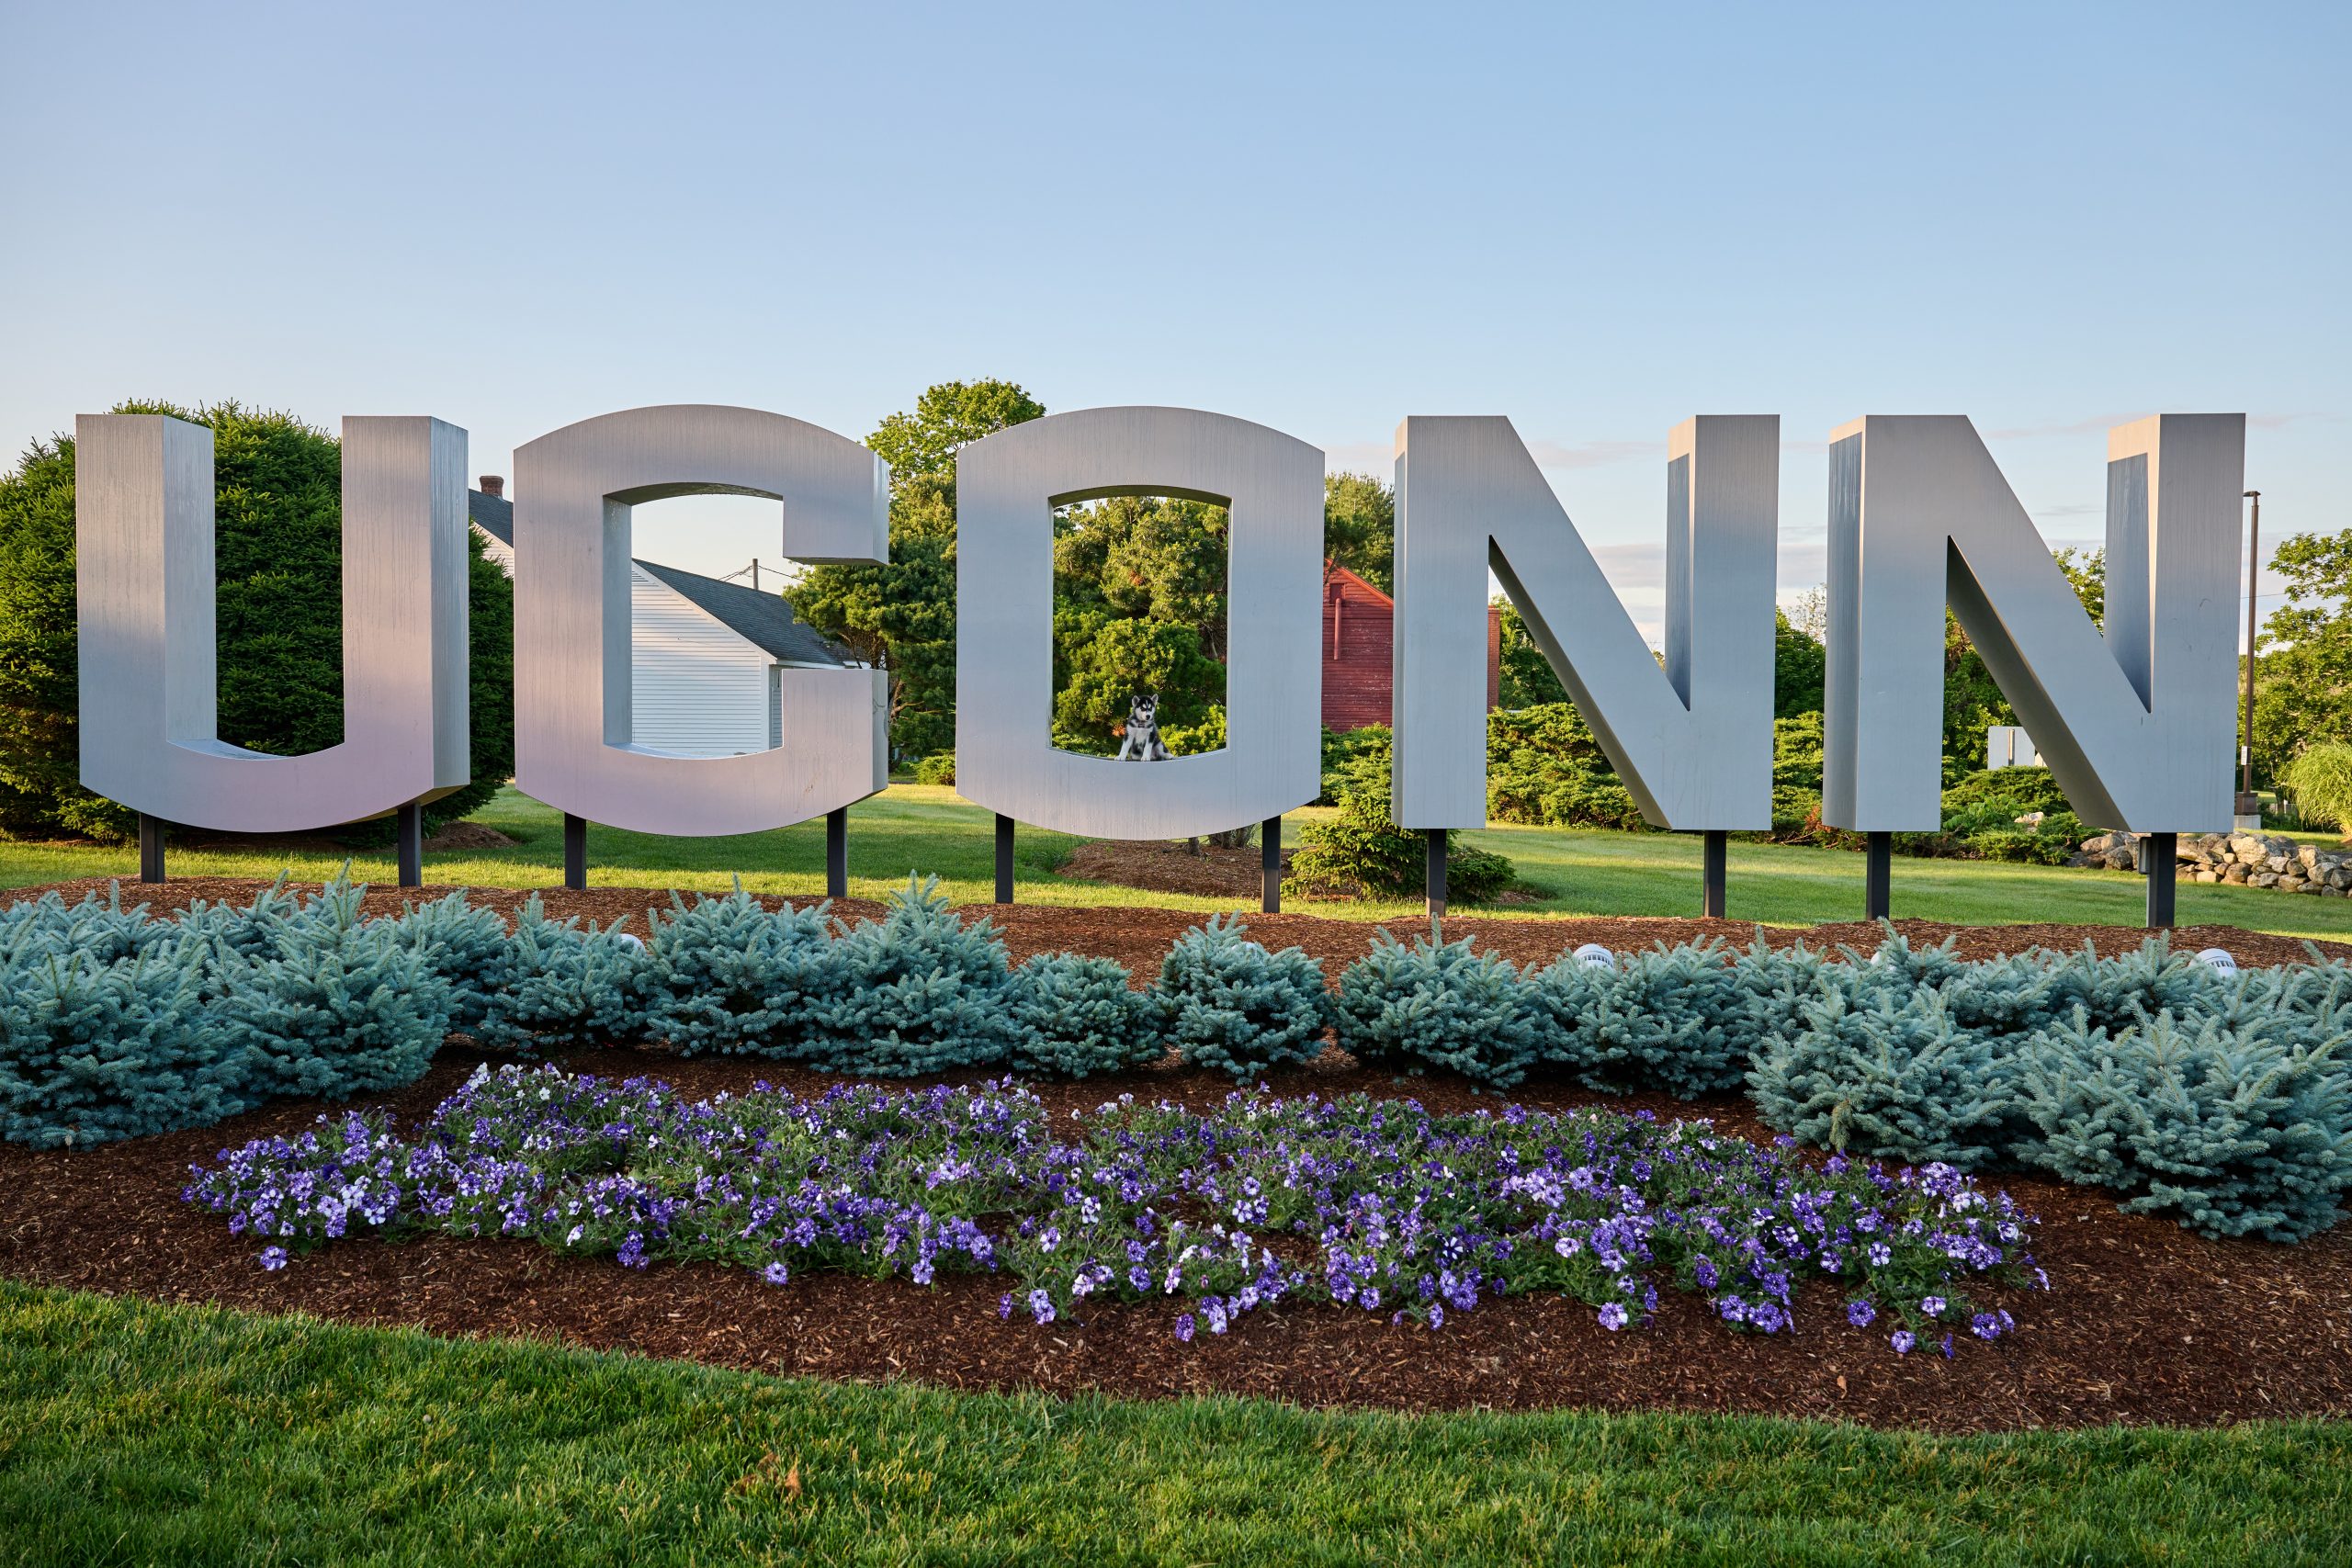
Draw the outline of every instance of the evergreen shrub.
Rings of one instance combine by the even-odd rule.
[[[559,922],[547,917],[540,897],[535,893],[520,912],[497,970],[499,985],[487,990],[481,1013],[471,1030],[480,1044],[528,1055],[551,1049],[633,1039],[644,1032],[644,988],[650,952],[641,942],[628,940],[620,921],[603,929],[572,918]]]
[[[449,1028],[449,990],[428,957],[403,939],[396,922],[361,918],[366,886],[337,881],[273,928],[265,945],[248,956],[221,942],[206,943],[220,998],[210,1009],[232,1032],[233,1048],[242,1054],[251,1099],[277,1096],[336,1099],[401,1088],[422,1077]]]
[[[1187,1064],[1246,1078],[1275,1066],[1309,1061],[1319,1054],[1332,1010],[1319,964],[1294,946],[1274,953],[1249,938],[1238,917],[1223,914],[1186,931],[1167,954],[1152,998],[1162,1027]]]
[[[1505,1089],[1522,1081],[1536,1056],[1542,1026],[1529,987],[1512,964],[1491,953],[1476,953],[1467,938],[1446,943],[1433,922],[1431,934],[1408,945],[1376,930],[1370,953],[1342,972],[1332,1003],[1337,1042],[1367,1066],[1408,1065],[1417,1073],[1423,1065],[1451,1069],[1486,1084]]]
[[[1937,1161],[1962,1169],[1981,1168],[2007,1156],[2017,1106],[2013,1055],[1956,1020],[1941,992],[1917,989],[1900,1000],[1883,994],[1852,998],[1836,989],[1806,1007],[1803,1028],[1760,1041],[1746,1082],[1765,1122],[1814,1146],[1921,1165]]]
[[[824,907],[770,911],[744,891],[739,877],[731,893],[722,897],[697,896],[691,907],[673,892],[671,912],[651,911],[641,979],[644,1032],[685,1055],[746,1055],[791,1059],[805,1057],[818,1026],[817,1014],[834,998],[837,963]]]
[[[2069,1180],[2121,1191],[2126,1212],[2165,1215],[2204,1234],[2297,1242],[2334,1225],[2352,1174],[2352,1086],[2342,1013],[2327,1019],[2324,1032],[2285,1013],[2233,1030],[2214,1018],[2177,1020],[2166,1011],[2110,1034],[2080,1011],[2073,1021],[2036,1036],[2021,1055],[2022,1107],[2040,1134],[2019,1150],[2025,1158]]]
[[[401,940],[424,956],[449,993],[451,1030],[470,1034],[476,1032],[492,998],[513,983],[505,971],[513,948],[505,921],[492,909],[470,905],[462,890],[420,907],[405,905],[396,923]]]
[[[1614,969],[1588,965],[1569,953],[1532,976],[1532,999],[1542,1020],[1544,1059],[1565,1069],[1587,1087],[1610,1094],[1656,1089],[1684,1099],[1738,1087],[1747,1070],[1754,1035],[1746,976],[1726,956],[1719,941],[1702,944],[1619,954]]]
[[[910,1077],[1000,1062],[1011,1053],[1017,1033],[1013,976],[1006,949],[992,921],[984,918],[967,926],[953,910],[934,874],[892,892],[885,917],[840,931],[826,977],[830,988],[817,1020],[826,1070],[877,1077]]]
[[[44,1146],[75,1146],[211,1123],[247,1108],[244,1062],[230,1028],[209,1015],[201,1004],[203,953],[188,946],[164,941],[120,958],[42,948],[11,953],[0,965],[0,1138]]]
[[[1111,959],[1069,953],[1047,953],[1034,956],[1014,971],[1013,1010],[1016,1026],[1010,1066],[1019,1073],[1079,1078],[1149,1066],[1165,1056],[1168,1045],[1150,996],[1133,987],[1128,969]]]

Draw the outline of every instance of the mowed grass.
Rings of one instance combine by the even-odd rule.
[[[1758,1418],[1660,1416],[1332,1413],[1229,1398],[1153,1403],[961,1394],[910,1386],[832,1385],[522,1343],[440,1341],[417,1334],[31,1289],[0,1283],[0,1548],[17,1561],[86,1563],[1246,1562],[2335,1563],[2352,1539],[2352,1427],[2322,1423],[2267,1424],[2199,1432],[2134,1428],[1950,1438]]]
[[[1511,857],[1534,900],[1480,912],[1512,916],[1587,915],[1690,916],[1699,912],[1700,845],[1696,835],[1501,827],[1458,837]],[[1893,873],[1895,914],[1970,925],[2038,921],[2138,926],[2144,919],[2144,883],[2132,874],[1897,857]],[[877,898],[914,873],[936,874],[959,903],[993,897],[993,818],[944,787],[899,784],[850,810],[850,893]],[[588,833],[591,884],[724,891],[737,874],[752,891],[808,895],[823,891],[823,823],[812,822],[773,832],[714,838],[662,837],[593,826]],[[1785,926],[1860,919],[1863,857],[1838,851],[1734,842],[1729,850],[1728,913],[1733,919]],[[429,883],[508,886],[559,886],[561,875],[560,814],[509,788],[475,818],[518,840],[513,848],[428,855]],[[2352,901],[2181,882],[2177,914],[2183,924],[2224,924],[2294,936],[2352,940]],[[1024,827],[1016,837],[1017,898],[1041,904],[1217,908],[1220,901],[1080,881],[1059,871],[1079,839]],[[343,852],[271,844],[233,851],[173,847],[167,863],[171,874],[325,879],[344,863]],[[136,852],[129,847],[0,842],[0,889],[80,877],[136,875]],[[1419,904],[1320,902],[1293,907],[1343,918],[1386,919],[1419,913]],[[390,849],[350,856],[354,876],[381,884],[395,879]],[[1324,812],[1309,807],[1285,818],[1288,840]]]

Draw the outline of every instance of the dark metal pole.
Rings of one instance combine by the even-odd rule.
[[[1431,916],[1443,916],[1447,906],[1446,864],[1447,853],[1447,829],[1428,829],[1426,857],[1426,907]]]
[[[1013,855],[1015,825],[1012,818],[1000,814],[995,817],[995,902],[1001,905],[1010,905],[1014,902],[1014,869]]]
[[[2146,927],[2152,930],[2168,930],[2176,924],[2177,833],[2143,834],[2138,845],[2141,868],[2146,876]]]
[[[159,818],[141,813],[137,818],[140,858],[140,880],[143,883],[163,883],[165,879],[165,823]]]
[[[422,886],[423,829],[422,803],[413,801],[399,807],[396,815],[398,885],[403,888]]]
[[[581,890],[586,888],[587,861],[587,824],[584,818],[566,813],[563,821],[564,886],[569,889]]]
[[[1723,919],[1725,914],[1727,852],[1727,830],[1705,830],[1702,839],[1702,913],[1705,918]]]
[[[2241,795],[2238,807],[2239,814],[2258,814],[2258,803],[2253,797],[2251,750],[2254,732],[2256,624],[2259,570],[2259,491],[2248,491],[2244,495],[2252,502],[2247,576],[2246,638],[2245,659]]]
[[[827,897],[833,898],[846,897],[847,866],[847,807],[841,807],[829,812],[826,818],[826,858]]]
[[[1888,831],[1871,831],[1867,834],[1866,863],[1866,919],[1874,920],[1891,918],[1891,883],[1892,833]]]
[[[1277,816],[1264,820],[1261,825],[1261,912],[1277,914],[1281,908],[1282,855],[1282,818]]]

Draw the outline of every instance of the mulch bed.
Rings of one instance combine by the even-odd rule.
[[[975,905],[964,907],[967,916],[992,918],[1016,961],[1040,951],[1066,949],[1113,957],[1145,975],[1155,974],[1170,944],[1215,908],[1238,910],[1254,935],[1271,946],[1296,945],[1322,962],[1329,976],[1370,950],[1374,931],[1385,929],[1402,939],[1429,933],[1426,919],[1411,918],[1378,923],[1287,911],[1274,916],[1258,912],[1255,848],[1242,851],[1252,865],[1246,899],[1204,896],[1200,909]],[[1880,925],[1863,920],[1790,929],[1728,920],[1634,917],[1449,917],[1442,923],[1447,937],[1473,936],[1477,945],[1522,964],[1548,963],[1566,950],[1589,942],[1624,951],[1716,938],[1743,947],[1759,938],[1777,947],[1803,941],[1818,949],[1846,943],[1871,952],[1883,937]],[[1962,925],[1899,919],[1894,927],[1916,946],[1952,940],[1962,957],[1988,957],[2045,946],[2075,951],[2089,942],[2104,953],[2136,950],[2150,933],[2137,927],[2057,924]],[[471,901],[511,916],[536,892],[548,914],[609,922],[625,918],[641,935],[649,908],[669,908],[672,895],[664,890],[599,886],[582,890],[467,888]],[[2306,962],[2313,946],[2329,957],[2352,958],[2352,942],[2316,942],[2220,925],[2176,928],[2171,945],[2186,951],[2223,946],[2244,965]],[[194,900],[247,902],[266,884],[254,878],[188,878],[159,884],[120,883],[124,903],[144,902],[158,912],[181,909]],[[452,885],[407,889],[379,886],[368,892],[368,913],[397,914],[402,906],[460,890]],[[6,892],[0,900],[35,897],[53,888],[69,901],[108,892],[109,878],[86,878]],[[842,899],[831,905],[841,917],[879,916],[884,906],[872,900]],[[766,907],[809,907],[822,900],[763,896]],[[318,885],[288,884],[307,893]]]
[[[1204,842],[1193,849],[1183,844],[1146,841],[1091,840],[1079,845],[1057,869],[1061,874],[1089,881],[1194,897],[1241,901],[1255,908],[1261,893],[1262,851],[1258,845],[1228,847]],[[1285,869],[1295,851],[1281,851]]]
[[[1654,1324],[1610,1335],[1585,1305],[1543,1295],[1485,1303],[1433,1331],[1339,1307],[1300,1305],[1250,1313],[1228,1336],[1180,1344],[1169,1331],[1176,1307],[1104,1304],[1046,1326],[997,1317],[995,1278],[944,1274],[934,1288],[808,1272],[781,1289],[717,1264],[626,1269],[607,1259],[562,1258],[531,1243],[432,1237],[390,1246],[368,1238],[334,1244],[272,1274],[257,1268],[254,1245],[178,1199],[191,1166],[252,1136],[299,1131],[322,1107],[276,1105],[213,1127],[64,1153],[0,1145],[0,1273],[36,1283],[471,1335],[528,1336],[776,1373],[1148,1397],[1214,1393],[1272,1396],[1306,1404],[1436,1409],[1562,1407],[1766,1413],[1958,1432],[2147,1422],[2197,1427],[2249,1418],[2352,1415],[2352,1224],[2297,1247],[2202,1239],[2167,1223],[2121,1215],[2101,1191],[2011,1173],[1994,1178],[2043,1221],[2037,1254],[2052,1291],[1996,1292],[2018,1331],[1993,1346],[1964,1339],[1956,1357],[1893,1355],[1881,1335],[1849,1329],[1833,1292],[1815,1285],[1799,1293],[1799,1331],[1770,1337],[1734,1333],[1698,1298],[1665,1289]],[[1016,953],[1069,945],[1149,968],[1193,915],[1144,909],[1015,908],[998,913]],[[1448,921],[1512,957],[1544,959],[1587,939],[1625,947],[1711,934],[1747,941],[1754,928],[1704,920]],[[809,1093],[834,1079],[771,1064],[615,1051],[575,1053],[562,1066],[618,1076],[654,1073],[699,1096],[767,1080]],[[1498,1105],[1461,1080],[1372,1073],[1332,1048],[1274,1082],[1282,1092],[1409,1094],[1435,1111]],[[1171,1062],[1136,1075],[1035,1088],[1058,1112],[1126,1092],[1208,1103],[1231,1086]],[[1267,939],[1297,942],[1332,965],[1363,952],[1371,927],[1290,914],[1250,919]],[[1963,951],[1984,953],[2045,942],[2135,944],[2141,933],[2117,927],[1959,928]],[[372,1102],[421,1118],[484,1057],[453,1043],[417,1087]],[[1713,1119],[1726,1131],[1764,1137],[1746,1101],[1731,1097],[1694,1103],[1640,1097],[1600,1102]],[[2301,958],[2301,944],[2223,928],[2178,933],[2176,941],[2227,945],[2245,963]],[[644,892],[548,893],[550,909],[607,919],[646,908]],[[187,881],[135,890],[159,908],[251,893],[254,883]],[[1529,1084],[1510,1098],[1546,1109],[1597,1102],[1571,1086]],[[1870,941],[1873,927],[1818,928],[1811,940]],[[1902,921],[1912,940],[1939,940],[1951,929]],[[484,892],[482,901],[511,909],[521,895]],[[375,893],[370,906],[397,910],[398,893]]]

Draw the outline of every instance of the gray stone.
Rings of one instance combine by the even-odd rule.
[[[2251,886],[2266,888],[2275,887],[2281,878],[2275,873],[2265,871],[2251,874],[2246,880]]]

